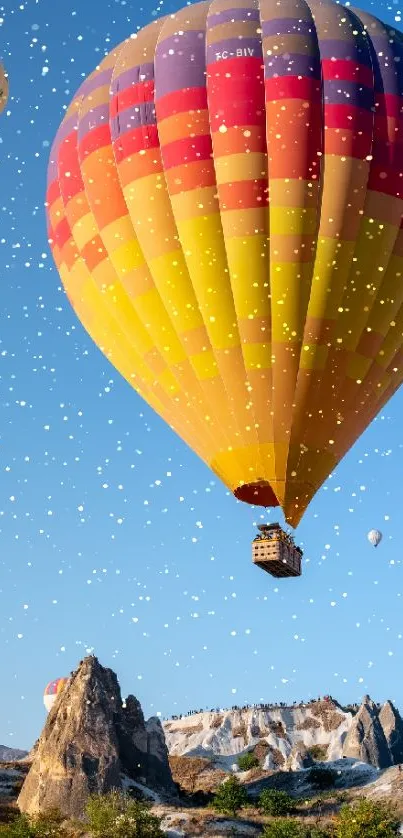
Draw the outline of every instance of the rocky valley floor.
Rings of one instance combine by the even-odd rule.
[[[396,807],[403,823],[403,773],[396,767],[383,770],[375,770],[366,765],[348,761],[345,767],[339,766],[339,773],[335,788],[319,794],[308,783],[308,769],[292,772],[265,772],[258,775],[256,771],[242,772],[241,779],[251,798],[251,804],[234,818],[220,815],[209,805],[195,805],[190,794],[183,791],[176,799],[153,794],[152,812],[162,819],[162,826],[168,838],[216,838],[226,836],[254,837],[260,835],[265,825],[270,822],[270,818],[263,815],[252,802],[263,788],[274,788],[286,791],[298,800],[295,817],[305,824],[328,823],[343,803],[350,803],[359,797],[391,803]],[[18,812],[17,798],[31,764],[28,760],[23,762],[0,763],[0,822],[7,822]],[[195,775],[194,758],[182,757],[180,769],[181,775],[186,785]],[[172,767],[174,779],[178,780],[178,763],[174,758]],[[216,775],[216,785],[210,776],[210,788],[217,787],[222,780],[221,776]],[[185,773],[189,762],[187,780]],[[143,789],[147,797],[147,789]]]

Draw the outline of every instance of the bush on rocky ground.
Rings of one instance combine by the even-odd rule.
[[[116,790],[104,795],[97,795],[90,798],[87,804],[86,813],[89,825],[89,830],[95,838],[163,838],[164,834],[160,826],[161,820],[150,812],[150,804],[131,799],[130,797]]]
[[[34,816],[29,816],[25,814],[18,814],[15,818],[4,824],[0,824],[0,838],[63,838],[67,834],[64,819],[60,813],[56,810],[51,810]]]
[[[274,789],[264,789],[259,796],[258,805],[260,810],[265,814],[276,817],[280,817],[290,814],[295,808],[295,801],[287,792]]]
[[[231,776],[219,787],[213,801],[213,805],[215,809],[220,812],[231,815],[235,817],[240,809],[248,804],[248,796],[246,791],[237,777]]]
[[[316,824],[312,825],[307,825],[292,818],[283,818],[274,820],[264,828],[263,838],[333,838],[334,833],[330,828]]]
[[[308,838],[308,834],[306,828],[298,821],[292,818],[280,818],[273,821],[265,827],[263,834],[263,838]]]
[[[336,819],[335,838],[370,838],[394,838],[400,834],[400,821],[391,805],[363,798],[350,805],[343,805]]]
[[[259,760],[256,755],[251,752],[247,752],[239,757],[237,762],[238,766],[241,771],[247,771],[255,767],[259,766]]]
[[[19,813],[9,822],[0,824],[0,838],[84,838],[84,834],[93,838],[164,838],[160,818],[151,813],[150,804],[134,800],[127,795],[116,791],[93,797],[88,802],[85,821],[77,822],[64,819],[60,813],[53,810],[34,816]],[[261,838],[398,838],[400,821],[392,805],[363,798],[355,800],[352,804],[344,804],[330,823],[319,817],[316,823],[309,823],[307,815],[303,817],[280,817],[280,809],[290,806],[289,812],[302,801],[295,801],[286,794],[273,790],[265,790],[261,796],[266,802],[264,814],[277,814],[264,828]],[[245,789],[236,777],[230,777],[219,789],[214,800],[215,809],[224,814],[236,817],[241,808],[248,806],[248,797]]]

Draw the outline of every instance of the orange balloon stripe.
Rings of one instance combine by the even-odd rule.
[[[351,270],[339,308],[340,316],[333,337],[333,347],[330,351],[326,367],[331,373],[322,382],[317,395],[317,405],[321,412],[321,421],[315,433],[309,428],[304,437],[304,444],[312,446],[314,438],[318,447],[330,446],[329,440],[337,436],[331,429],[335,412],[339,410],[346,423],[348,415],[356,409],[357,399],[363,399],[363,390],[367,394],[362,405],[369,399],[376,400],[380,384],[379,375],[371,364],[371,355],[376,354],[376,344],[371,342],[369,354],[362,356],[359,346],[373,310],[376,323],[380,317],[377,308],[383,296],[385,268],[391,261],[400,226],[403,208],[400,198],[391,201],[393,195],[399,196],[399,179],[391,177],[390,165],[395,158],[394,150],[399,140],[398,131],[391,135],[384,128],[384,114],[377,108],[375,115],[372,145],[369,153],[370,163],[366,201],[362,214],[361,231],[357,236],[357,245],[351,268],[357,268],[356,277]],[[388,34],[377,21],[378,34],[383,40],[381,55],[385,55],[386,64],[394,60]],[[357,294],[357,278],[364,257],[370,269],[366,271],[365,286],[361,285],[359,298]],[[383,159],[382,176],[380,180],[378,162]],[[375,196],[371,188],[377,187],[383,194]],[[384,192],[385,186],[390,178],[388,192]],[[395,75],[394,82],[398,90],[398,79]]]
[[[195,340],[195,335],[199,334],[198,330],[190,329],[187,325],[184,317],[185,330],[181,329],[176,318],[177,332],[195,373],[201,379],[196,386],[208,401],[209,410],[204,411],[203,415],[209,414],[209,421],[216,421],[216,443],[218,443],[223,433],[228,437],[226,448],[231,448],[230,443],[237,431],[233,429],[234,421],[226,401],[226,396],[218,370],[211,366],[206,380],[203,368],[203,358],[209,359],[211,349],[207,333],[205,330],[201,342]],[[184,285],[187,289],[188,305],[192,320],[198,308],[187,272],[185,263],[180,260],[181,253],[175,223],[172,215],[168,196],[165,190],[163,181],[157,180],[157,185],[160,202],[164,199],[164,218],[163,222],[167,240],[171,242],[168,249],[176,248],[171,257],[174,261],[178,260]],[[142,211],[145,207],[144,201],[139,198],[136,202],[136,212],[133,219],[142,249],[150,265],[151,272],[154,273],[154,262],[152,254],[155,249],[155,238],[144,239],[145,226],[142,222]],[[130,74],[136,77],[137,73],[136,65],[138,52],[142,48],[138,38],[136,42],[132,42],[122,51],[121,60],[125,65],[126,73],[128,66],[132,67]],[[133,167],[133,179],[131,184],[125,182],[129,213],[136,195],[136,191],[141,185],[142,176],[141,167]],[[168,312],[172,308],[163,286],[156,275],[156,286]],[[161,169],[159,153],[152,156],[157,172]],[[241,462],[236,467],[240,474],[248,467],[241,455]],[[119,80],[119,62],[116,68],[116,76]],[[148,32],[144,29],[144,38],[148,41]],[[121,139],[115,138],[114,147],[119,143]],[[202,324],[202,319],[198,313],[197,322]],[[143,150],[141,148],[138,155],[141,160]],[[238,454],[234,455],[234,462],[238,462]],[[118,171],[120,175],[122,164],[118,164]],[[140,180],[139,187],[136,186],[136,180]],[[177,316],[179,312],[174,310],[173,314]]]
[[[200,381],[201,389],[209,404],[210,422],[212,416],[217,416],[218,442],[220,431],[231,433],[232,418],[223,400],[223,392],[221,386],[221,380],[214,371],[213,379],[209,373],[209,379]],[[196,373],[201,361],[195,353],[207,352],[204,357],[208,358],[209,340],[206,332],[199,346],[194,345],[194,332],[178,329],[178,335]],[[126,180],[121,185],[130,188],[126,191],[129,198],[128,208],[129,212],[136,193],[135,181],[145,176],[141,169],[141,165],[137,168],[135,164],[135,158],[131,158],[133,162],[133,179],[130,185]],[[166,231],[172,228],[168,238],[172,238],[171,247],[175,247],[179,259],[180,253],[175,224],[172,217],[168,215],[170,211],[170,205],[166,204],[167,215],[164,222]],[[122,55],[122,61],[134,67],[134,75],[136,75],[136,56],[140,46],[138,41],[130,43]],[[147,258],[148,253],[147,244],[142,237],[144,230],[144,226],[137,223],[142,214],[134,216],[134,221],[141,246]],[[156,278],[158,290],[164,303],[170,308],[169,302],[163,289]],[[157,172],[161,170],[159,154],[153,154],[153,160]],[[164,182],[158,182],[160,200],[164,195]],[[197,309],[197,303],[195,298],[191,305],[190,311]],[[118,164],[118,171],[121,175],[122,164]],[[138,154],[139,159],[142,159],[142,149]],[[150,241],[151,247],[155,247],[155,241]],[[185,266],[183,265],[181,274],[185,274]],[[114,143],[115,147],[120,140],[116,139]],[[116,70],[118,79],[119,64]],[[153,260],[150,265],[153,273]],[[170,220],[168,225],[168,216]]]
[[[292,50],[294,63],[289,66],[286,59],[290,48],[288,38],[279,39],[276,34],[276,21],[280,16],[278,7],[267,0],[262,0],[260,7],[263,35],[268,165],[268,184],[278,184],[275,194],[270,193],[270,287],[272,298],[272,337],[273,379],[272,390],[273,430],[275,439],[282,443],[276,465],[276,473],[281,486],[280,501],[284,503],[287,474],[287,456],[292,424],[292,412],[299,366],[299,357],[305,322],[313,270],[317,228],[319,221],[319,194],[317,182],[319,178],[322,146],[322,128],[320,116],[321,87],[317,64],[312,60],[306,61],[305,54],[315,53],[316,37],[310,10],[303,0],[294,4],[290,22],[286,19],[285,30],[293,32],[295,18],[301,21],[307,32],[302,55],[297,41]],[[299,199],[290,206],[284,199],[289,183],[300,183]],[[280,229],[284,244],[280,249],[272,228],[281,218]],[[296,235],[290,241],[289,231],[295,219]],[[312,210],[306,213],[307,204]],[[287,3],[283,11],[287,14]]]
[[[273,450],[273,435],[271,416],[267,414],[271,388],[271,326],[269,288],[268,239],[268,188],[265,131],[264,81],[262,71],[262,48],[256,25],[249,18],[257,8],[255,0],[246,0],[237,15],[228,14],[222,22],[223,0],[214,0],[209,7],[207,18],[206,48],[207,66],[207,103],[209,111],[218,199],[220,209],[230,284],[235,308],[257,438],[260,448],[259,477],[270,474],[270,482],[274,490],[276,478]],[[225,57],[232,51],[229,47],[236,44],[243,45],[242,54],[235,57]]]
[[[200,193],[196,180],[192,189],[176,197],[171,196],[171,203],[187,265],[199,307],[209,335],[233,416],[236,420],[239,444],[243,446],[254,446],[255,455],[252,461],[252,469],[259,474],[263,469],[260,458],[252,403],[248,399],[247,380],[231,288],[227,278],[228,268],[220,215],[215,186]],[[169,18],[162,28],[157,46],[155,59],[156,101],[156,114],[158,122],[163,122],[159,116],[159,103],[163,97],[190,87],[205,88],[205,46],[202,27],[206,26],[207,3],[202,10],[202,5],[192,6],[176,15],[172,34],[172,22]],[[205,162],[205,170],[214,172],[208,110],[199,109],[195,112],[189,111],[188,135],[191,139],[194,125],[199,129],[202,122],[205,126],[205,133],[199,153]],[[175,59],[175,31],[183,32],[182,53],[193,57],[198,84],[193,84],[187,73],[174,65]],[[172,162],[169,146],[161,145],[161,153],[164,170],[171,168]],[[198,165],[193,154],[185,161],[189,170]],[[210,244],[212,236],[214,247],[214,262],[210,256]],[[201,217],[196,232],[195,219]],[[199,249],[196,258],[195,248],[198,243]],[[217,322],[223,323],[220,329],[216,327]]]
[[[196,434],[198,441],[200,437],[200,420],[198,414],[190,413],[190,417],[185,424],[181,418],[175,419],[175,411],[180,410],[184,418],[189,412],[189,405],[184,399],[182,393],[176,387],[174,397],[174,412],[165,398],[165,409],[169,410],[172,425],[179,431],[181,427],[187,436],[189,427],[193,428],[192,434]],[[140,320],[136,324],[135,334],[140,353],[154,373],[163,377],[167,368],[162,356],[155,352],[151,353],[147,346],[153,346],[144,330]],[[107,253],[98,234],[94,239],[86,244],[81,251],[81,257],[85,259],[87,268],[92,269],[89,260],[88,251],[91,246],[99,252],[98,264],[106,258]],[[120,316],[118,321],[123,328],[130,310],[123,311],[120,307]],[[112,264],[108,261],[108,277],[112,283],[115,276],[115,284],[117,280]],[[88,213],[90,209],[85,194],[81,192],[81,204]],[[76,152],[76,147],[70,143],[70,156]],[[62,167],[65,159],[60,153],[59,158],[59,163]],[[59,183],[61,187],[69,180],[59,178]],[[141,350],[138,342],[142,334],[143,347]],[[67,220],[63,220],[64,228],[69,230]],[[129,336],[134,333],[129,325],[127,332]],[[206,435],[204,431],[201,435],[206,443]],[[203,445],[198,444],[199,451],[203,450]],[[115,303],[115,315],[119,314]],[[76,131],[69,137],[76,137]],[[68,165],[72,164],[73,160],[69,159]],[[159,386],[155,380],[153,386]],[[65,149],[67,146],[66,141],[64,141]],[[62,143],[60,150],[64,147]],[[80,187],[83,188],[83,182]],[[68,203],[66,208],[68,212]]]
[[[288,467],[301,476],[303,481],[307,478],[307,468],[313,469],[305,450],[328,451],[333,456],[333,435],[340,406],[334,398],[334,377],[342,374],[335,330],[354,252],[354,242],[359,233],[360,215],[364,209],[369,169],[369,164],[365,161],[372,148],[372,130],[363,133],[363,143],[360,149],[364,164],[356,157],[357,149],[354,145],[354,138],[362,128],[362,105],[357,85],[350,81],[349,98],[344,94],[345,85],[325,77],[323,81],[324,111],[323,158],[320,223],[318,233],[318,243],[304,337],[302,341],[297,384],[292,419],[291,445],[292,449]],[[364,37],[358,30],[356,21],[334,4],[310,2],[309,6],[315,17],[315,27],[321,59],[349,55],[356,66],[371,67],[369,50]],[[337,112],[336,108],[343,108],[350,118],[350,130],[346,138],[345,155],[334,154],[333,137],[326,128],[328,113],[333,121]],[[366,106],[369,112],[374,99],[370,92]],[[329,351],[334,339],[336,350],[334,354]],[[290,501],[294,505],[296,500],[291,490]],[[306,420],[307,403],[311,422]],[[335,31],[339,37],[336,45],[334,37]]]
[[[64,278],[70,302],[79,313],[84,325],[98,343],[102,328],[108,347],[107,356],[141,397],[146,399],[161,417],[165,417],[184,440],[192,439],[192,447],[197,448],[200,456],[205,457],[203,443],[200,445],[193,423],[185,420],[177,419],[171,405],[169,398],[157,381],[153,380],[151,390],[146,382],[149,375],[140,355],[136,355],[131,334],[126,336],[125,331],[120,331],[121,324],[111,316],[107,300],[100,296],[84,262],[80,262],[75,246],[72,239],[66,242],[62,250],[59,249],[57,231],[53,233],[55,245],[53,252],[56,263]],[[64,265],[72,267],[79,266],[81,283],[77,286],[77,277],[74,281],[74,292],[64,270]],[[98,315],[96,324],[89,310],[85,305],[85,300],[88,295],[88,286],[92,289],[91,299],[97,304]],[[73,260],[69,259],[67,248],[76,251]],[[87,293],[83,290],[87,281]],[[114,335],[114,341],[110,341],[110,335]],[[135,368],[139,374],[133,374]]]

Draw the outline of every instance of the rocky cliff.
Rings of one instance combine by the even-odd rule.
[[[387,743],[395,765],[403,763],[403,720],[398,711],[389,700],[383,706],[379,715],[379,719],[386,738]]]
[[[261,768],[265,770],[282,769],[294,770],[308,765],[309,760],[333,761],[348,757],[366,762],[378,768],[388,767],[403,760],[403,722],[397,710],[388,701],[381,710],[366,696],[361,707],[347,711],[331,700],[316,701],[308,704],[289,707],[277,706],[260,706],[234,710],[197,713],[164,722],[165,735],[170,756],[189,756],[213,760],[215,766],[227,770],[233,769],[238,757],[248,751],[253,751],[258,758]]]
[[[345,712],[332,701],[318,701],[311,704],[292,707],[253,707],[245,709],[195,714],[163,723],[169,754],[216,758],[223,767],[229,767],[239,756],[247,751],[256,750],[262,755],[262,765],[265,769],[284,768],[291,754],[302,747],[307,750],[320,746],[324,749],[324,757],[330,760],[341,758],[343,741],[352,723],[352,713]]]
[[[389,767],[393,764],[393,759],[379,716],[379,712],[376,706],[369,696],[366,696],[357,714],[353,720],[343,746],[343,756],[357,759],[383,769]]]
[[[158,719],[145,722],[139,702],[131,695],[123,705],[116,675],[109,669],[103,668],[95,657],[91,656],[82,661],[51,710],[34,754],[33,762],[18,799],[18,806],[22,812],[33,813],[56,807],[67,816],[79,816],[83,813],[89,794],[106,792],[112,788],[121,788],[131,782],[162,790],[166,793],[175,794],[175,788],[172,779],[163,729]]]

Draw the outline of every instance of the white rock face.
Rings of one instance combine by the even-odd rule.
[[[268,746],[263,768],[269,769],[282,767],[281,762],[285,763],[295,747],[303,745],[307,750],[316,745],[327,747],[327,760],[336,760],[342,757],[343,743],[352,724],[353,714],[344,712],[335,703],[322,701],[294,707],[277,707],[270,709],[250,708],[243,710],[217,712],[205,712],[165,722],[163,726],[170,755],[208,757],[213,758],[229,770],[238,756],[252,749],[260,743]]]
[[[291,752],[286,762],[285,769],[291,771],[300,771],[313,766],[314,765],[314,761],[304,746],[297,745]]]

